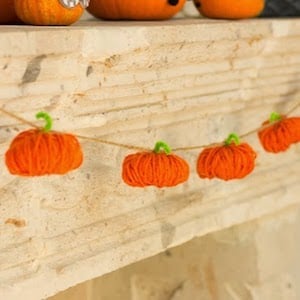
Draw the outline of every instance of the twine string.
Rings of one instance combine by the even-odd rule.
[[[8,116],[13,119],[20,121],[22,124],[27,125],[28,125],[34,128],[39,129],[40,127],[35,124],[34,123],[27,120],[19,116],[4,109],[0,107],[0,112]]]
[[[217,143],[213,143],[205,145],[198,145],[187,147],[183,147],[173,148],[173,152],[177,151],[192,150],[207,148],[219,146],[224,144],[224,141]],[[271,124],[262,125],[256,128],[245,133],[246,134],[239,135],[240,139],[243,139],[249,136],[265,129],[273,125],[277,122],[274,122]],[[293,114],[298,108],[300,105],[300,100],[296,105],[291,108],[285,115],[285,116],[289,116]],[[280,120],[276,121],[279,122]]]
[[[106,140],[99,138],[90,137],[74,134],[77,138],[95,142],[98,142],[104,144],[115,146],[132,150],[145,151],[152,151],[152,149],[148,148],[131,145],[124,144]],[[23,118],[14,113],[11,112],[5,109],[0,107],[0,112],[10,117],[11,118],[16,120],[25,125],[28,125],[36,129],[42,130],[44,129],[34,123]],[[38,113],[39,117],[45,119],[44,117],[44,113]],[[50,119],[45,121],[49,123]],[[51,127],[52,125],[52,119],[51,121]],[[63,132],[59,131],[61,132],[59,133],[65,133]]]
[[[47,118],[48,114],[44,115],[38,114],[38,118],[43,118],[46,122],[46,126],[43,128],[30,121],[27,120],[21,117],[16,114],[6,110],[6,109],[0,107],[0,113],[7,115],[9,117],[18,121],[22,124],[28,125],[36,129],[41,130],[50,129],[52,120]],[[131,145],[124,144],[106,140],[104,139],[85,136],[73,134],[78,138],[81,139],[119,147],[132,150],[136,150],[140,151],[147,152],[153,151],[153,149]],[[198,145],[186,147],[174,148],[172,152],[187,150],[185,151],[204,148],[208,148],[216,146],[223,145],[226,141],[226,140],[220,143],[214,143],[207,145]],[[277,122],[281,122],[279,118],[277,121],[275,117],[272,124],[263,125],[244,134],[239,137],[244,138],[248,136],[258,132],[273,125]],[[81,201],[80,201],[71,207],[58,208],[56,207],[50,206],[48,207],[54,210],[61,211],[72,209],[78,206]],[[300,105],[300,101],[286,113],[285,116],[289,116],[295,112]],[[157,149],[158,151],[162,145],[157,145]],[[64,133],[63,131],[59,133]]]
[[[125,144],[107,140],[99,138],[80,135],[74,134],[77,138],[89,141],[96,142],[113,146],[115,146],[131,150],[144,151],[153,151],[153,149],[139,146]],[[32,127],[38,129],[42,129],[34,123],[23,118],[5,109],[0,107],[0,112],[16,120],[17,120],[23,124],[28,125]],[[224,141],[220,142],[203,145],[198,145],[183,147],[172,148],[172,152],[193,150],[213,147],[223,145]],[[239,136],[241,140],[242,139],[262,130],[271,126],[275,124],[274,123],[263,125],[245,133]],[[289,110],[285,115],[289,116],[296,111],[296,109],[300,106],[300,102],[299,102]],[[280,120],[276,121],[279,122]],[[63,133],[65,132],[60,132]]]
[[[75,135],[77,138],[86,140],[91,141],[98,142],[104,144],[115,146],[132,150],[144,151],[149,152],[147,151],[152,151],[152,149],[138,146],[123,144],[124,143],[119,143],[102,139],[98,138],[89,137],[80,135]]]

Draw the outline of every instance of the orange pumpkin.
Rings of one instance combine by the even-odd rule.
[[[14,6],[14,0],[1,0],[0,20],[0,24],[9,24],[18,23],[19,21],[19,20],[16,14]]]
[[[276,153],[285,151],[289,148],[291,144],[300,142],[300,117],[286,117],[276,113],[272,113],[269,120],[264,122],[263,125],[271,125],[259,131],[258,134],[261,143],[263,147],[267,152]]]
[[[136,187],[155,186],[160,188],[163,187],[172,187],[184,182],[189,178],[189,167],[185,160],[175,154],[171,154],[170,148],[163,142],[157,142],[153,151],[154,152],[141,152],[129,155],[124,159],[123,164],[122,178],[126,184]],[[164,150],[161,152],[161,148]]]
[[[193,0],[196,7],[202,15],[210,18],[233,19],[239,19],[255,17],[259,15],[263,11],[265,3],[265,0]]]
[[[187,0],[91,0],[88,8],[87,9],[91,14],[98,18],[113,20],[119,20],[123,19],[128,20],[159,20],[168,19],[172,17],[182,9],[186,1]]]
[[[215,147],[206,148],[200,153],[197,164],[197,169],[198,175],[202,178],[209,178],[207,179],[218,178],[227,181],[227,180],[238,179],[243,178],[253,171],[255,164],[256,152],[246,143],[240,143],[239,138],[236,134],[231,134],[226,140],[223,145]]]
[[[16,13],[19,18],[26,24],[39,25],[70,25],[74,23],[79,20],[83,13],[84,9],[81,4],[77,4],[74,8],[67,8],[62,4],[61,0],[14,0]]]
[[[16,136],[5,155],[5,159],[6,165],[11,174],[23,176],[38,176],[54,174],[65,174],[70,171],[79,167],[83,160],[83,156],[80,145],[75,136],[69,134],[54,132],[51,131],[52,120],[47,114],[40,112],[42,113],[37,114],[37,118],[44,118],[47,122],[45,128],[41,129],[33,129],[25,131]]]

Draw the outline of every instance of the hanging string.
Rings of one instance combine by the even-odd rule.
[[[104,144],[115,146],[132,150],[144,151],[148,152],[153,150],[149,148],[148,148],[131,145],[124,144],[110,141],[105,140],[98,138],[96,138],[88,137],[80,135],[75,135],[77,138],[86,140],[91,141],[98,142]]]
[[[131,150],[136,150],[140,151],[151,152],[153,149],[149,148],[138,146],[119,143],[112,141],[105,140],[100,138],[97,138],[74,134],[77,138],[82,139],[89,141],[115,146]],[[0,112],[14,119],[19,121],[23,124],[25,124],[35,128],[40,129],[40,127],[33,123],[11,112],[4,109],[5,108],[0,108]],[[218,146],[223,144],[224,142],[223,140],[222,142],[203,145],[199,145],[173,148],[172,152],[193,150]],[[244,134],[240,135],[241,140],[242,139],[264,129],[269,127],[271,124],[267,124],[256,128]],[[295,106],[290,109],[284,116],[288,116],[294,113],[300,105],[299,101]],[[63,133],[65,132],[60,132]]]
[[[209,144],[207,145],[199,145],[187,147],[183,147],[173,148],[174,153],[176,151],[193,150],[205,148],[215,147],[224,144],[224,141],[221,141],[223,142]],[[273,124],[269,124],[263,125],[245,133],[246,134],[239,135],[240,138],[243,139],[249,136],[267,128],[276,123],[275,121]],[[289,116],[295,112],[297,110],[300,105],[300,100],[296,105],[291,108],[285,115],[285,116]]]
[[[137,146],[124,144],[106,140],[98,138],[89,137],[80,135],[76,135],[74,134],[76,137],[82,139],[90,141],[98,142],[104,144],[115,146],[132,150],[145,151],[150,151],[153,149],[149,148],[141,147]],[[32,127],[37,129],[41,129],[41,127],[36,125],[36,124],[25,119],[13,113],[2,108],[0,108],[0,112],[14,119],[19,121],[23,124],[28,125]],[[61,132],[59,133],[65,133],[63,132],[59,131]]]
[[[142,147],[131,145],[124,144],[106,140],[105,139],[89,137],[80,135],[74,135],[77,137],[86,140],[100,143],[115,146],[132,150],[136,150],[146,152],[152,152],[153,149]],[[42,128],[34,123],[23,118],[5,109],[0,107],[0,112],[24,124],[28,125],[33,128],[41,130]],[[214,143],[207,145],[202,145],[187,147],[182,147],[173,149],[173,153],[175,151],[189,150],[205,148],[213,147],[217,146],[224,145],[224,140],[220,143]],[[266,124],[268,125],[263,125],[244,134],[239,136],[242,138],[249,136],[271,126],[270,124]],[[48,205],[46,206],[54,210],[61,211],[74,208],[78,206],[80,201],[74,205],[70,207],[65,207],[59,208]],[[300,105],[300,101],[296,105],[289,110],[285,115],[285,117],[289,116],[295,112]],[[275,120],[272,124],[273,126],[276,122],[280,122]],[[64,132],[59,132],[62,133]]]
[[[293,111],[297,111],[296,110],[300,105],[300,101],[286,113],[286,116],[289,116],[295,112]]]
[[[9,117],[19,121],[23,124],[28,125],[34,128],[39,129],[40,127],[33,123],[17,115],[6,110],[2,108],[0,108],[0,112],[1,112],[6,115],[9,116]]]

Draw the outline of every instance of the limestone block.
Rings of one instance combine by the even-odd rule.
[[[258,127],[272,111],[287,112],[299,101],[300,20],[249,20],[237,22],[197,19],[179,19],[162,22],[119,22],[83,21],[71,27],[60,27],[2,26],[0,30],[0,106],[32,121],[37,111],[46,110],[54,117],[54,130],[63,131],[151,148],[157,140],[165,140],[174,148],[222,141],[231,132],[243,133]],[[42,299],[83,281],[91,279],[153,255],[202,235],[272,213],[299,202],[299,146],[294,146],[286,153],[276,156],[264,153],[254,134],[246,139],[258,152],[257,167],[254,173],[242,181],[227,182],[200,180],[195,172],[195,163],[199,151],[177,152],[187,159],[191,166],[191,176],[188,182],[175,188],[158,190],[154,188],[134,189],[127,186],[121,181],[120,168],[123,158],[132,151],[85,140],[81,140],[86,159],[81,169],[64,176],[37,178],[19,178],[9,175],[4,164],[4,155],[14,135],[28,127],[6,116],[0,115],[0,294],[3,299]]]
[[[76,291],[89,291],[89,295],[80,300],[103,300],[107,299],[122,300],[249,300],[264,300],[268,299],[281,300],[297,300],[300,296],[299,250],[300,242],[299,228],[300,216],[300,205],[279,211],[275,214],[203,236],[154,256],[93,280],[57,295],[49,300],[58,300],[77,299],[70,296]]]

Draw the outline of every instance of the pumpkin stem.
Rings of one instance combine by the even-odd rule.
[[[161,152],[161,148],[167,155],[171,154],[171,149],[166,143],[162,141],[158,141],[155,145],[154,150],[153,149],[154,153],[158,153]]]
[[[272,112],[269,119],[269,122],[272,123],[279,121],[283,118],[282,117],[279,113],[275,112]]]
[[[240,139],[238,135],[234,133],[231,133],[225,141],[226,142],[224,142],[226,146],[228,146],[233,142],[236,144],[234,145],[239,145],[240,143]]]
[[[39,119],[44,119],[46,123],[44,127],[41,129],[45,132],[49,132],[52,128],[52,119],[49,114],[48,114],[44,112],[40,112],[36,114],[36,118]]]

